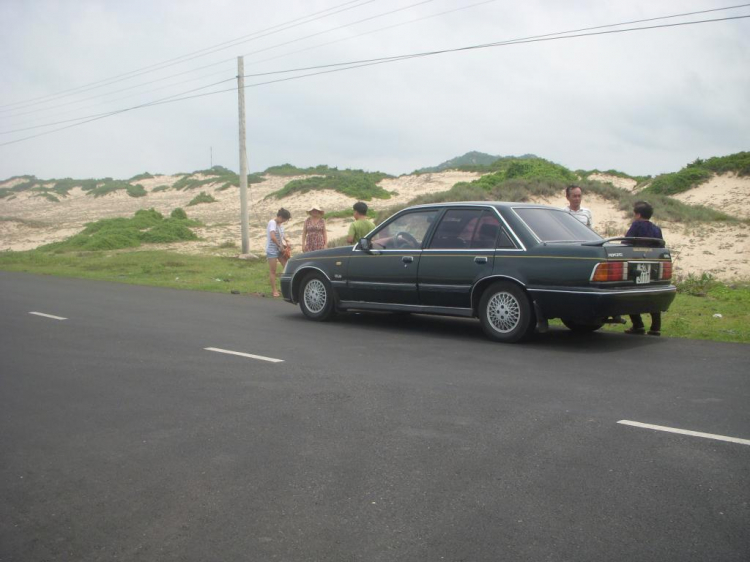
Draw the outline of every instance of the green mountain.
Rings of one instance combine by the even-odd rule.
[[[526,159],[537,158],[535,155],[527,154],[517,157],[511,156],[501,157],[503,156],[492,155],[476,151],[472,151],[460,156],[456,157],[446,161],[436,166],[421,168],[414,173],[429,173],[438,172],[450,169],[458,169],[468,171],[483,171],[499,160],[510,159]]]

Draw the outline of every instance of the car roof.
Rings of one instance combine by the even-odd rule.
[[[448,202],[417,205],[408,207],[408,209],[453,207],[458,206],[493,206],[499,209],[502,208],[515,208],[519,207],[530,208],[537,208],[557,210],[561,210],[561,208],[549,205],[535,204],[531,203],[519,202],[487,201],[457,201],[453,202]]]

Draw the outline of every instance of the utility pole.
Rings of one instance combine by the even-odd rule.
[[[210,168],[213,168],[212,157],[212,145],[210,148]]]
[[[238,86],[239,108],[239,141],[240,163],[240,202],[241,224],[241,238],[242,254],[249,253],[248,219],[247,200],[247,166],[246,143],[245,112],[244,66],[244,60],[242,56],[238,56]]]

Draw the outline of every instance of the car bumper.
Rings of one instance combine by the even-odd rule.
[[[292,299],[292,275],[282,275],[280,278],[280,286],[283,299],[286,301],[294,304],[294,301]]]
[[[600,289],[582,290],[558,288],[528,289],[545,318],[552,318],[581,319],[604,318],[613,316],[659,312],[666,312],[676,296],[676,286],[668,286],[652,287],[641,289]]]

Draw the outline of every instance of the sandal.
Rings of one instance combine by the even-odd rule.
[[[634,335],[644,335],[645,333],[645,329],[643,328],[629,328],[624,331],[625,334]]]

